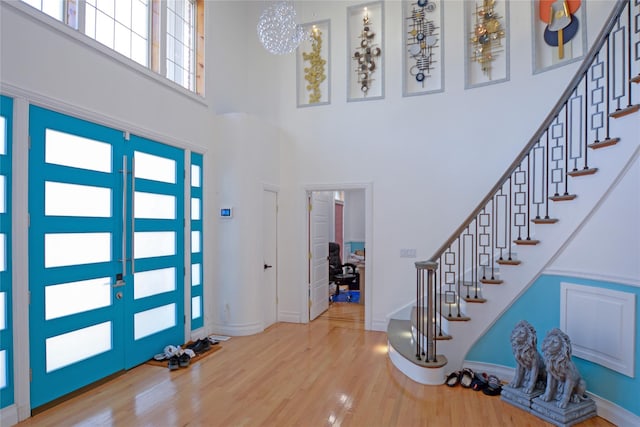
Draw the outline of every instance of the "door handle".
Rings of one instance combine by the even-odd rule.
[[[115,284],[112,285],[113,288],[122,287],[126,285],[126,283],[123,279],[123,275],[121,273],[117,273],[115,279],[116,279]]]
[[[265,263],[264,266],[264,268],[265,270],[269,268],[272,268],[272,265],[269,265]]]

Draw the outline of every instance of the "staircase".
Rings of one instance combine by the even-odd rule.
[[[640,81],[640,35],[634,27],[640,18],[640,2],[633,0],[618,0],[609,18],[574,77],[550,113],[505,173],[473,212],[429,260],[416,263],[417,281],[415,301],[393,315],[388,324],[389,357],[394,365],[413,380],[425,384],[443,384],[446,372],[460,369],[467,353],[473,344],[528,286],[533,283],[602,201],[626,169],[640,153],[640,121],[639,117]]]

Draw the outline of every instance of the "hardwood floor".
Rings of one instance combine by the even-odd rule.
[[[185,369],[172,372],[165,368],[142,365],[111,381],[22,422],[20,426],[311,426],[503,426],[551,426],[536,417],[490,396],[459,387],[419,385],[398,372],[388,359],[385,333],[363,331],[363,305],[336,303],[320,317],[308,325],[280,323],[255,336],[235,337],[221,344],[222,349]],[[583,427],[609,426],[613,425],[600,418],[594,418],[579,425]]]

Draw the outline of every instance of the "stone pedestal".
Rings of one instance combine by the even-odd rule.
[[[530,393],[526,393],[524,388],[512,388],[507,385],[503,387],[501,394],[501,400],[502,400],[508,403],[526,411],[531,413],[531,408],[532,400],[537,397],[543,394],[545,390],[536,388]]]
[[[591,398],[587,397],[582,401],[578,403],[570,402],[565,409],[557,407],[557,401],[553,400],[549,402],[542,401],[540,397],[533,398],[530,412],[538,417],[559,427],[568,427],[593,417],[597,415],[596,403]]]

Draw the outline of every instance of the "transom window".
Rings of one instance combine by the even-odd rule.
[[[23,2],[64,23],[122,55],[164,76],[182,87],[202,95],[204,91],[203,77],[204,69],[204,52],[196,48],[198,39],[202,50],[204,38],[204,0],[20,0]]]

